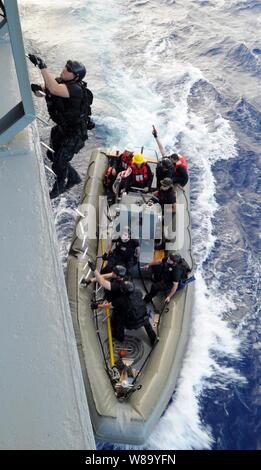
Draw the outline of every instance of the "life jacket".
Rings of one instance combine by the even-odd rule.
[[[146,321],[148,321],[149,317],[146,305],[143,299],[142,293],[139,289],[135,289],[126,299],[126,309],[124,321],[126,328],[131,329],[137,329],[143,326]]]
[[[188,166],[186,160],[186,158],[182,155],[180,154],[178,155],[179,159],[176,163],[175,166],[176,171],[179,168],[184,168],[187,172],[188,170]]]
[[[117,178],[117,180],[123,179],[128,177],[132,173],[132,169],[131,167],[127,167],[127,169],[122,171],[118,173]]]
[[[112,174],[113,167],[111,165],[107,170],[105,174],[103,179],[103,183],[105,187],[109,187],[112,184],[116,177]]]
[[[133,176],[133,184],[136,185],[141,185],[149,181],[149,174],[148,165],[145,161],[139,168],[136,164],[132,163],[131,165]]]
[[[69,98],[65,98],[53,95],[46,88],[46,97],[45,97],[49,114],[53,121],[64,129],[74,128],[83,123],[85,123],[88,130],[90,124],[91,106],[93,99],[92,92],[87,87],[87,83],[80,81],[82,82],[67,82],[69,88],[71,87],[78,88],[78,93]],[[56,78],[57,83],[65,83],[60,78]]]
[[[121,165],[124,170],[128,168],[130,165],[131,167],[131,163],[132,161],[133,156],[131,153],[128,157],[125,152],[126,151],[124,151],[121,156]]]
[[[124,185],[128,185],[132,171],[131,167],[128,167],[126,170],[119,172],[113,184],[112,189],[115,194],[117,193],[120,187],[121,183]]]

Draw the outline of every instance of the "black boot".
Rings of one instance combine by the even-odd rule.
[[[68,167],[68,171],[67,176],[68,178],[66,186],[66,190],[70,189],[71,188],[75,185],[80,183],[81,181],[81,179],[79,175],[75,169],[69,164]]]
[[[152,299],[151,295],[150,294],[146,294],[143,299],[145,303],[150,303]]]
[[[50,199],[53,199],[57,197],[62,193],[64,192],[66,188],[65,187],[65,182],[64,180],[60,181],[56,180],[50,193]]]

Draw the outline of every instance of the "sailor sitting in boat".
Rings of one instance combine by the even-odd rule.
[[[172,163],[173,167],[173,177],[172,175],[173,184],[175,184],[179,185],[183,187],[187,184],[188,180],[188,168],[187,164],[186,159],[183,155],[175,153],[173,153],[170,155],[166,155],[165,149],[164,148],[160,140],[159,140],[157,131],[153,125],[153,128],[152,133],[157,143],[163,159],[162,161],[166,158],[170,159]]]
[[[135,154],[132,160],[131,169],[132,167],[132,173],[131,186],[138,188],[143,188],[144,192],[148,192],[150,191],[153,179],[153,174],[148,163],[147,163],[142,154],[138,153],[136,154]]]
[[[142,154],[138,153],[134,155],[132,161],[131,166],[124,171],[119,173],[117,177],[113,186],[113,191],[118,194],[123,192],[127,192],[133,188],[136,189],[141,189],[145,192],[150,192],[153,179],[153,174],[149,165],[144,158]]]
[[[131,233],[129,228],[125,227],[122,233],[117,240],[113,241],[113,246],[111,250],[103,255],[102,259],[107,261],[106,265],[101,271],[102,274],[106,273],[111,272],[116,265],[124,265],[127,269],[128,274],[132,274],[133,270],[137,265],[140,254],[140,246],[139,241],[131,238]]]
[[[115,181],[117,176],[120,172],[124,171],[131,166],[133,155],[134,157],[134,148],[131,143],[124,147],[124,151],[117,157],[111,157],[110,161],[110,165],[107,170],[104,177],[103,182],[104,186],[109,194],[113,192],[113,184]]]
[[[172,213],[176,213],[176,196],[173,184],[171,178],[164,178],[160,183],[160,187],[158,190],[153,192],[152,195],[157,198],[159,203],[161,206],[163,214],[164,216],[164,211],[165,205],[170,205],[171,207],[165,209],[169,209]],[[148,204],[151,203],[149,199]]]
[[[175,294],[177,290],[184,287],[184,282],[187,277],[187,273],[184,273],[184,269],[182,265],[182,260],[181,256],[177,254],[171,253],[158,262],[153,262],[149,264],[144,266],[144,269],[148,269],[151,268],[153,281],[150,292],[144,296],[144,301],[147,303],[151,302],[152,299],[156,296],[158,292],[162,292],[166,294],[165,303],[169,303],[171,299]]]

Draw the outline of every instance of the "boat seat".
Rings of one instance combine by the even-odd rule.
[[[160,250],[155,250],[154,254],[154,258],[153,260],[154,262],[161,261],[165,255],[165,251],[162,249]]]

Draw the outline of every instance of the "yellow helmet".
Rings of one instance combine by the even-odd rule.
[[[136,154],[135,154],[132,160],[133,163],[137,164],[141,164],[145,162],[145,160],[142,154],[138,153]]]

